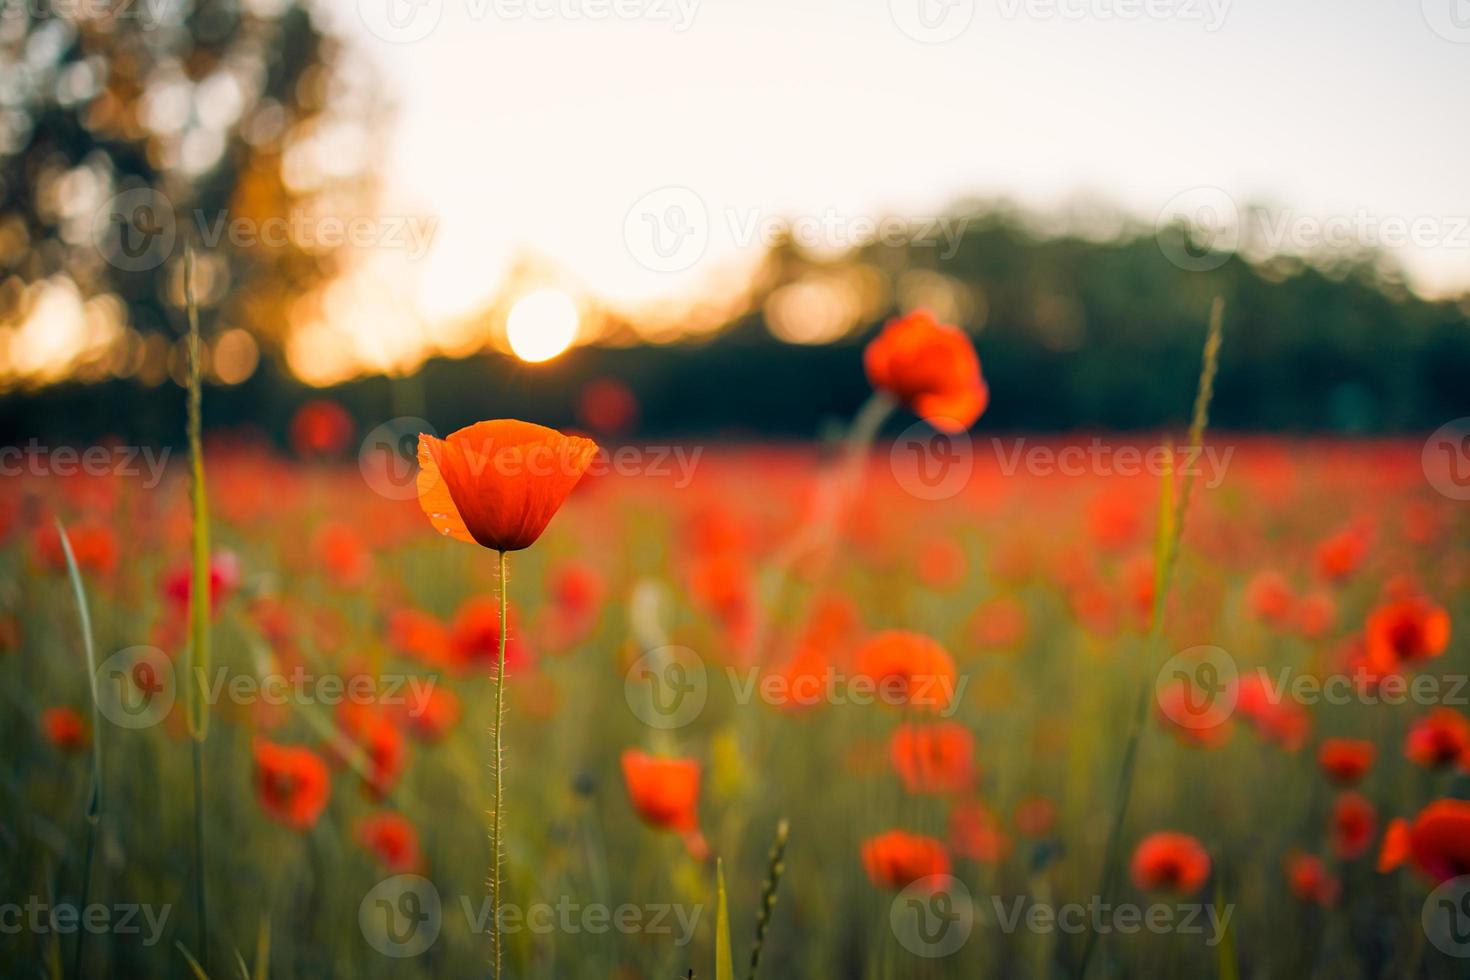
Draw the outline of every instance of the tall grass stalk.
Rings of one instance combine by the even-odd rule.
[[[780,881],[784,873],[784,855],[788,838],[789,824],[783,817],[777,824],[775,840],[770,851],[768,870],[762,888],[760,903],[757,913],[755,936],[746,980],[756,980],[759,965],[767,932],[774,908]]]
[[[209,713],[206,695],[209,664],[210,589],[209,572],[209,529],[202,449],[202,357],[197,304],[194,292],[194,257],[192,248],[186,241],[184,255],[184,293],[188,322],[189,376],[187,426],[191,471],[192,534],[192,575],[190,617],[188,721],[192,753],[194,892],[199,960],[207,972],[209,964],[208,929],[205,875],[203,744],[208,734]]]
[[[1155,589],[1144,663],[1156,668],[1163,639],[1163,620],[1193,484],[1193,468],[1186,469],[1176,490],[1171,466],[1164,474],[1155,560]],[[1115,802],[1097,897],[1102,904],[1109,902],[1117,887],[1122,865],[1122,835],[1131,796],[1139,744],[1146,723],[1152,686],[1146,672],[1137,693],[1118,780]],[[1190,451],[1197,458],[1208,421],[1208,409],[1212,398],[1223,324],[1223,299],[1217,297],[1212,304],[1207,335],[1202,353],[1201,368],[1188,436]],[[1099,941],[1099,933],[1092,929],[1087,935],[1077,975],[1084,978]]]
[[[497,672],[495,682],[495,723],[492,732],[492,745],[494,792],[494,808],[491,825],[491,862],[489,882],[491,908],[493,975],[497,980],[501,977],[502,961],[502,939],[500,926],[503,849],[503,756],[504,698],[507,634],[508,552],[499,550],[499,604],[500,636]]]
[[[87,666],[91,697],[93,767],[86,817],[88,827],[81,891],[81,908],[88,908],[92,870],[100,826],[102,794],[101,720],[97,684],[97,667],[95,645],[89,609],[84,586],[68,535],[61,521],[57,520],[56,525],[77,604]],[[73,977],[80,977],[87,931],[83,929],[78,931],[73,963]]]

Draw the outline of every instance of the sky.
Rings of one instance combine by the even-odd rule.
[[[384,212],[436,220],[428,251],[396,257],[427,316],[471,311],[499,292],[513,263],[530,258],[559,270],[573,290],[627,306],[693,291],[752,260],[762,236],[790,223],[816,246],[837,250],[881,232],[886,215],[929,218],[960,198],[997,196],[1043,211],[1088,198],[1115,204],[1148,226],[1169,213],[1236,216],[1255,203],[1271,206],[1276,217],[1253,225],[1252,241],[1298,250],[1325,241],[1388,246],[1402,259],[1416,288],[1431,295],[1470,289],[1470,0],[720,0],[327,0],[326,19],[376,65],[392,106],[385,150]]]

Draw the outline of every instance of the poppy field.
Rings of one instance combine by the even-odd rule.
[[[0,687],[5,699],[0,960],[9,976],[684,978],[1463,976],[1470,951],[1470,734],[1466,514],[1459,471],[1421,438],[1326,439],[1211,432],[1206,425],[1221,314],[1217,308],[1194,406],[1181,404],[1173,433],[1032,435],[986,431],[987,386],[969,337],[922,312],[891,320],[868,345],[863,364],[874,395],[840,437],[803,444],[640,442],[614,431],[570,433],[505,418],[436,430],[433,420],[355,416],[325,397],[301,405],[284,446],[191,421],[195,443],[150,469],[113,443],[91,447],[107,465],[65,467],[57,451],[5,481],[0,503]]]

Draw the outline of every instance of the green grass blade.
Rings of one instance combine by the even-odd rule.
[[[102,785],[102,770],[100,710],[97,686],[97,665],[95,645],[89,607],[84,586],[69,538],[64,526],[58,518],[56,525],[77,605],[86,658],[91,696],[93,767],[92,790],[87,819],[95,823],[101,811]]]
[[[197,980],[209,980],[208,974],[198,961],[181,942],[176,941],[174,945],[185,959],[190,968],[190,971]]]
[[[722,860],[717,860],[717,892],[716,927],[715,980],[734,980],[733,961],[725,884]]]
[[[192,248],[186,247],[184,287],[189,329],[189,379],[187,423],[191,473],[192,531],[192,581],[190,609],[190,671],[189,726],[191,735],[196,741],[205,738],[208,729],[207,678],[210,662],[209,636],[210,614],[209,564],[209,525],[202,448],[202,357],[197,305],[193,291],[194,263]]]

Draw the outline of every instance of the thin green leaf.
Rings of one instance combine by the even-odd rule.
[[[209,980],[208,975],[200,964],[184,945],[180,942],[176,941],[175,946],[185,959],[189,966],[193,975],[199,980]]]
[[[76,599],[87,664],[92,706],[92,723],[93,767],[91,800],[89,804],[88,819],[95,822],[101,811],[102,758],[100,741],[101,737],[100,711],[97,684],[97,666],[95,646],[88,602],[85,589],[69,538],[64,526],[58,518],[56,525],[66,562],[71,583]]]
[[[733,961],[726,894],[722,860],[717,860],[717,892],[715,980],[734,980]]]

